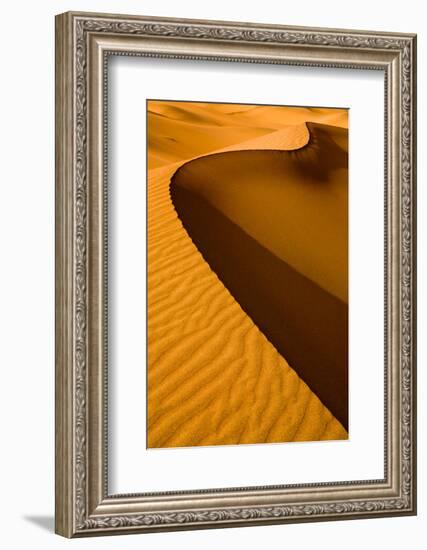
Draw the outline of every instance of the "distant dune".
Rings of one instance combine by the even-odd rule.
[[[185,160],[257,137],[266,135],[285,126],[301,125],[307,121],[319,122],[345,128],[348,124],[347,110],[274,107],[241,105],[148,101],[148,119],[149,133],[148,138],[149,170],[178,161]]]
[[[191,187],[195,181],[209,189],[208,181],[221,179],[239,187],[242,174],[253,175],[251,182],[256,182],[260,168],[259,155],[264,149],[266,156],[261,163],[272,182],[277,163],[271,158],[284,150],[288,156],[308,154],[298,165],[310,170],[310,163],[317,162],[315,140],[309,145],[310,136],[305,122],[314,122],[335,127],[328,130],[334,147],[341,149],[346,143],[347,111],[314,109],[281,109],[238,105],[216,105],[211,110],[197,104],[169,102],[149,102],[148,245],[148,447],[159,447],[343,439],[348,437],[347,432],[319,398],[288,364],[287,359],[260,329],[259,325],[224,284],[184,228],[171,199],[170,188],[174,174]],[[338,302],[346,302],[346,282],[326,268],[314,273],[301,259],[314,244],[306,230],[294,233],[301,258],[292,258],[292,250],[280,237],[275,244],[262,242],[263,223],[244,230],[275,257],[286,256],[286,263]],[[339,190],[340,166],[330,167],[324,158],[319,160],[325,164],[323,176],[337,201],[346,201],[345,192]],[[202,198],[241,228],[244,221],[234,212],[227,212],[219,194]],[[210,169],[222,151],[246,151],[237,162],[222,162],[221,171]],[[331,207],[326,217],[324,231],[314,239],[327,239],[334,222],[328,218],[335,208]],[[293,205],[289,205],[281,236],[290,231]],[[266,211],[261,222],[278,223]],[[315,215],[307,204],[308,211],[301,214],[303,220]],[[339,389],[333,375],[324,374],[330,378],[330,386]],[[249,212],[250,204],[243,202],[241,212]],[[320,371],[324,366],[320,357],[317,366]],[[319,126],[318,139],[325,138]],[[210,132],[214,126],[217,130],[212,139]],[[293,167],[286,165],[286,172],[291,173]],[[175,146],[167,147],[167,138]],[[321,208],[328,206],[325,197]],[[242,142],[243,131],[248,139]],[[236,200],[243,195],[237,191]]]

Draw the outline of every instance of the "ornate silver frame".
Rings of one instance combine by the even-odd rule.
[[[288,27],[226,22],[185,20],[84,13],[64,13],[56,18],[56,532],[66,537],[156,531],[404,515],[416,514],[415,335],[416,282],[415,165],[416,37],[409,34]],[[105,266],[105,174],[106,61],[107,55],[133,55],[258,63],[279,63],[326,67],[366,68],[385,72],[386,260],[386,353],[385,478],[377,480],[224,490],[123,495],[109,495],[107,485],[106,421]]]

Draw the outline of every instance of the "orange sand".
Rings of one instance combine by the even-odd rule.
[[[174,209],[169,193],[170,179],[178,168],[190,159],[216,151],[261,149],[298,150],[308,142],[309,136],[305,122],[315,122],[347,128],[347,111],[343,110],[184,103],[150,101],[148,105],[149,114],[148,187],[148,447],[169,447],[247,443],[347,439],[347,432],[264,336],[209,267],[185,231]]]

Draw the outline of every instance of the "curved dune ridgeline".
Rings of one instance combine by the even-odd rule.
[[[310,124],[311,139],[307,145],[297,151],[238,151],[214,154],[191,161],[180,168],[172,178],[171,193],[172,201],[185,228],[205,259],[237,301],[269,340],[344,426],[348,426],[347,335],[347,153],[339,144],[343,130]]]
[[[347,188],[346,181],[347,137],[345,111],[297,109],[285,119],[295,124],[281,123],[272,106],[259,113],[251,106],[223,105],[223,109],[206,110],[211,119],[203,121],[203,108],[193,109],[194,119],[186,116],[191,104],[177,104],[186,108],[177,112],[175,102],[149,102],[149,108],[168,118],[170,134],[176,141],[176,160],[148,171],[148,447],[162,447],[340,439],[346,439],[347,405],[346,377],[347,285]],[[227,123],[229,143],[219,151],[192,152],[211,144],[191,144],[187,134],[180,138],[181,123],[211,127]],[[238,135],[230,131],[230,116],[234,124],[259,129],[262,122],[269,131],[229,145]],[[149,151],[156,167],[159,149],[152,146]],[[163,137],[149,122],[149,136]],[[316,260],[321,246],[329,261]],[[311,380],[307,372],[317,373]]]
[[[149,101],[147,109],[149,170],[172,163],[186,160],[234,145],[237,150],[243,142],[262,136],[266,137],[277,130],[303,124],[308,121],[323,123],[345,128],[347,124],[347,111],[338,109],[328,109],[297,107],[292,108],[280,107],[222,104],[214,104],[165,101]],[[291,148],[296,148],[290,144]]]

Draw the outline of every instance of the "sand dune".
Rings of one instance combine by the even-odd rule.
[[[344,426],[348,425],[347,372],[347,184],[342,164],[347,158],[346,151],[338,147],[334,138],[338,129],[334,127],[309,123],[311,141],[297,151],[259,150],[235,151],[208,155],[186,163],[173,176],[171,187],[172,201],[184,226],[206,261],[245,311],[268,339]],[[323,158],[316,158],[319,151]]]
[[[289,147],[292,137],[292,131],[287,130],[286,139],[280,139],[285,132],[271,134],[264,139],[265,145],[279,142],[286,153],[271,150],[267,156],[254,148],[252,143],[251,152],[240,152],[211,154],[185,164],[177,173],[176,180],[189,191],[195,192],[274,254],[341,300],[347,302],[347,244],[348,240],[347,215],[347,149],[338,145],[347,131],[335,127],[310,123],[310,143],[299,125],[295,129],[294,151]]]
[[[148,183],[148,447],[160,447],[337,439],[347,439],[347,432],[315,394],[301,379],[248,315],[210,267],[185,230],[172,203],[169,191],[172,175],[186,162],[205,153],[193,151],[202,145],[208,151],[212,144],[208,143],[176,150],[176,161],[158,168],[156,158],[158,151],[150,141]],[[222,151],[260,149],[298,150],[307,144],[309,136],[303,119],[295,127],[283,123],[279,130],[238,143],[223,143]],[[169,134],[175,133],[177,141],[186,142],[179,134],[185,113],[172,109],[163,113],[179,122],[175,127],[170,121]],[[218,122],[223,115],[228,120],[231,108],[241,107],[228,105],[212,112]],[[255,117],[248,106],[243,106],[242,112],[235,115],[243,127],[242,117]],[[200,124],[200,110],[195,110],[191,125]],[[333,113],[337,119],[344,118],[345,113]],[[266,120],[265,112],[259,119]],[[183,157],[192,149],[189,157]],[[306,115],[315,116],[308,110]]]
[[[266,135],[275,130],[280,130],[287,126],[301,125],[308,121],[334,125],[340,127],[347,127],[347,111],[332,109],[273,107],[224,104],[149,101],[147,111],[149,131],[148,139],[149,167],[151,169],[194,157],[257,137]]]

